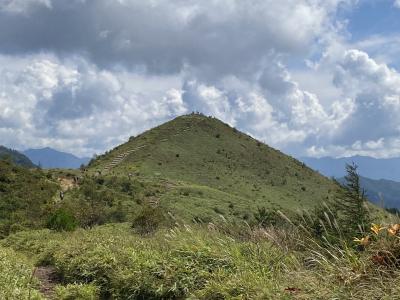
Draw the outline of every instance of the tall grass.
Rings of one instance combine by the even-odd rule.
[[[325,299],[400,299],[400,289],[396,283],[400,278],[400,271],[397,262],[399,250],[399,238],[383,230],[377,235],[372,232],[365,232],[370,238],[370,244],[363,246],[341,238],[334,240],[330,237],[335,229],[340,231],[340,226],[326,216],[321,221],[325,227],[323,236],[316,236],[312,226],[288,218],[288,226],[257,228],[251,228],[245,224],[239,226],[226,223],[203,225],[178,225],[172,229],[164,229],[145,237],[134,233],[129,224],[106,225],[87,230],[79,229],[74,232],[53,233],[47,230],[16,233],[1,243],[27,253],[36,253],[37,262],[53,264],[64,279],[64,287],[59,287],[60,293],[92,293],[92,297],[122,299]]]
[[[22,256],[17,254],[13,250],[0,247],[0,299],[22,299],[20,300],[28,299],[32,300],[39,299],[43,299],[35,288],[37,287],[37,283],[33,276],[33,266],[28,263]]]

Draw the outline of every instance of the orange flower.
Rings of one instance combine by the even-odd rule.
[[[356,238],[355,237],[353,241],[357,242],[358,243],[363,246],[367,246],[370,242],[370,237],[368,234],[367,236],[360,239]]]
[[[380,231],[386,228],[387,227],[380,226],[382,225],[372,223],[371,230],[373,232],[377,235],[378,235]]]
[[[393,224],[395,225],[391,225],[389,229],[388,227],[388,232],[389,234],[394,236],[397,235],[400,230],[400,224]]]

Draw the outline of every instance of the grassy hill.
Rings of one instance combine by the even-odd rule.
[[[343,235],[344,224],[328,210],[312,212],[309,208],[336,196],[337,185],[294,159],[267,146],[215,119],[195,114],[181,117],[146,132],[92,161],[85,173],[78,170],[41,170],[19,167],[8,161],[0,161],[0,299],[271,299],[399,299],[400,223],[398,216],[372,215],[374,224],[371,228],[367,223],[365,232],[356,231],[348,236]],[[251,222],[258,207],[282,209],[292,220],[273,223]],[[309,214],[297,215],[287,214],[299,208],[308,210]],[[178,222],[170,222],[165,213],[169,212]],[[194,219],[215,224],[190,223]],[[227,222],[216,222],[222,214]]]
[[[149,193],[149,201],[155,202],[177,215],[189,219],[197,219],[208,221],[219,215],[229,218],[249,218],[260,206],[288,210],[299,208],[309,208],[330,198],[336,186],[328,179],[315,172],[298,161],[264,144],[216,119],[197,114],[192,114],[179,117],[158,127],[145,132],[137,137],[131,137],[128,142],[100,156],[89,164],[88,174],[106,178],[129,178],[146,183],[157,183],[158,187],[155,191]]]
[[[0,145],[0,160],[10,159],[12,162],[18,165],[30,168],[32,168],[36,167],[29,158],[24,155],[21,153],[15,150],[10,149]]]
[[[50,180],[46,176],[42,171],[35,169],[29,169],[15,165],[8,161],[0,161],[0,237],[7,235],[10,232],[24,228],[39,227],[46,212],[45,209],[55,194],[58,189],[58,185],[54,182]]]

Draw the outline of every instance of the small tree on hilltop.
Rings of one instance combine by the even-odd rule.
[[[337,214],[342,231],[346,236],[352,237],[364,231],[365,226],[369,225],[370,217],[366,205],[367,198],[366,200],[365,190],[361,188],[360,182],[360,178],[357,172],[358,167],[355,163],[350,164],[346,164],[346,170],[347,174],[344,178],[345,182],[342,186],[342,190],[336,202],[336,207]]]

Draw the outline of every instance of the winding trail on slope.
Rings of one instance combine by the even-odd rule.
[[[118,155],[108,164],[103,168],[103,172],[106,172],[111,170],[111,169],[119,164],[127,157],[132,153],[137,151],[142,148],[147,147],[146,143],[145,145],[140,146],[122,153]],[[179,133],[174,134],[173,136],[178,136],[182,134],[184,132],[190,130],[190,127],[187,127],[184,129]],[[163,140],[159,140],[162,142],[168,141],[170,139],[161,139]]]

